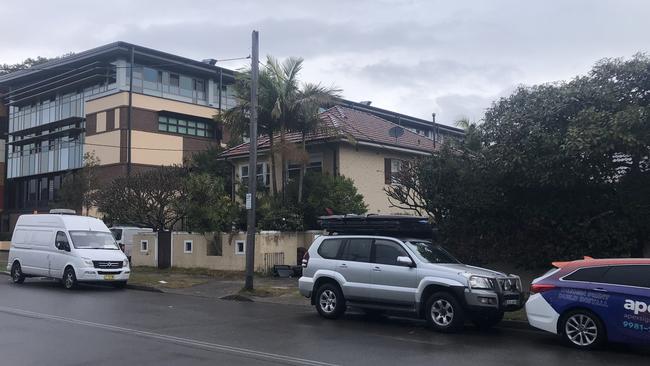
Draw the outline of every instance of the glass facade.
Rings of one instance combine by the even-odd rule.
[[[12,178],[63,171],[83,167],[83,134],[79,132],[83,130],[85,117],[84,106],[87,100],[100,94],[116,89],[116,83],[109,84],[99,84],[87,87],[72,93],[61,94],[29,105],[17,106],[10,106],[7,166],[7,177]],[[53,123],[72,118],[68,124],[62,125]]]
[[[207,80],[193,77],[179,73],[162,70],[136,64],[133,70],[133,91],[149,95],[181,100],[197,104],[207,105]],[[128,85],[128,74],[127,76],[127,87]]]

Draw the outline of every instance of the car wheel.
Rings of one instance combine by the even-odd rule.
[[[320,286],[317,291],[316,304],[317,310],[321,316],[330,319],[335,319],[341,316],[346,311],[346,303],[342,292],[338,286],[330,283],[327,283]]]
[[[505,312],[499,311],[497,312],[478,313],[472,315],[472,321],[474,325],[481,329],[488,329],[493,327],[499,323],[503,318]]]
[[[63,279],[63,287],[69,290],[74,289],[77,285],[77,281],[75,273],[73,268],[71,267],[67,267],[64,272]]]
[[[116,281],[118,282],[113,282],[112,281],[111,286],[117,289],[122,289],[126,288],[127,282],[128,281]]]
[[[13,283],[20,284],[24,283],[25,277],[25,276],[22,271],[21,266],[19,262],[14,262],[11,269],[11,275]]]
[[[593,313],[587,310],[573,310],[563,316],[559,328],[559,332],[565,342],[571,346],[582,349],[592,349],[601,345],[606,339],[606,333],[604,325],[598,317]]]
[[[438,292],[430,296],[426,303],[426,319],[429,325],[436,331],[447,333],[452,333],[461,330],[464,324],[464,310],[454,296],[446,292]]]

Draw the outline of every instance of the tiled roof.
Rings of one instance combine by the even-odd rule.
[[[433,141],[408,130],[399,128],[396,124],[368,113],[337,105],[319,114],[322,124],[318,130],[307,135],[307,142],[312,143],[320,141],[336,141],[344,139],[360,141],[375,144],[387,148],[403,148],[425,152],[433,151],[434,147]],[[244,143],[222,152],[221,156],[228,157],[247,155],[249,151],[249,143]],[[258,151],[270,148],[268,136],[259,136],[258,141]],[[300,143],[302,138],[300,133],[292,132],[285,135],[286,141]],[[279,134],[274,138],[279,141]]]

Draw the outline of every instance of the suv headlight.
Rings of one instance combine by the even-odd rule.
[[[84,257],[83,261],[85,265],[90,267],[94,267],[93,261],[89,259],[85,259]]]
[[[128,259],[124,259],[123,262],[123,266],[124,268],[128,268],[129,267],[129,263]]]
[[[494,289],[493,283],[489,278],[477,276],[470,276],[468,281],[469,283],[469,287],[472,289],[486,289],[490,290]]]

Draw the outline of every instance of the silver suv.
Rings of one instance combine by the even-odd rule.
[[[451,332],[460,330],[468,319],[483,328],[493,326],[501,320],[505,311],[519,310],[523,303],[523,294],[519,277],[477,267],[462,264],[443,248],[429,241],[420,239],[398,239],[394,237],[353,235],[319,236],[310,247],[303,260],[303,275],[299,280],[300,293],[309,298],[323,317],[333,319],[342,315],[348,306],[360,308],[372,315],[386,311],[408,312],[425,319],[436,331]]]

